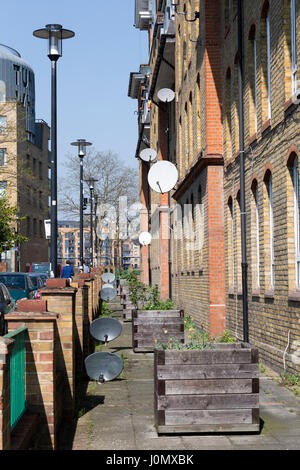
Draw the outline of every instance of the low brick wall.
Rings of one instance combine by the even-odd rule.
[[[14,344],[14,340],[9,339],[0,337],[0,450],[9,450],[10,448],[11,437],[10,422],[10,353],[12,349]]]
[[[39,429],[39,446],[43,449],[56,449],[57,432],[61,423],[60,402],[56,397],[56,374],[57,352],[54,348],[58,341],[57,328],[57,321],[59,321],[59,317],[56,313],[42,312],[19,312],[7,315],[6,318],[8,322],[8,331],[12,331],[20,328],[25,325],[28,329],[25,344],[25,395],[29,411],[38,414],[40,422]],[[22,302],[24,308],[26,304]]]

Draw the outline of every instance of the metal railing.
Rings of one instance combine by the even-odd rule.
[[[11,431],[13,429],[26,410],[27,404],[25,398],[25,340],[27,332],[27,327],[24,326],[5,335],[6,338],[14,339],[15,341],[13,349],[11,353],[10,362],[10,385],[11,407]]]

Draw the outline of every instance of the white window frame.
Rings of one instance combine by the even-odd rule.
[[[255,121],[255,133],[257,133],[258,126],[257,119],[257,44],[256,37],[254,37],[252,41],[253,43],[253,53],[254,65],[253,63],[254,71],[254,75],[253,80],[254,78],[254,101]]]
[[[294,201],[294,219],[295,253],[295,263],[296,285],[296,289],[300,289],[300,249],[299,216],[299,185],[298,162],[298,158],[295,158],[292,170],[293,172],[293,179]]]
[[[272,176],[270,176],[268,183],[269,206],[269,213],[270,235],[270,280],[271,288],[274,289],[275,285],[275,268],[274,247],[274,230],[273,209],[273,202],[272,181]]]
[[[267,83],[268,103],[268,117],[270,120],[271,116],[271,47],[270,26],[270,11],[269,9],[266,18],[266,36],[267,56]]]
[[[7,116],[1,115],[0,116],[0,135],[3,135],[7,133]]]
[[[296,30],[296,0],[290,0],[290,8],[291,30],[291,58],[292,78],[291,76],[292,82],[292,94],[295,94],[297,89],[297,61]]]
[[[257,276],[256,287],[260,289],[260,250],[259,229],[259,216],[258,195],[258,185],[256,185],[254,193],[255,207],[256,227],[256,248],[257,268]]]
[[[0,148],[0,154],[3,151],[4,156],[3,161],[3,165],[0,165],[2,167],[8,166],[7,165],[7,148]]]

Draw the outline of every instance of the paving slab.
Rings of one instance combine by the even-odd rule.
[[[162,435],[158,436],[154,426],[154,414],[153,353],[134,353],[132,349],[131,323],[125,322],[118,313],[114,312],[113,316],[122,322],[122,333],[118,338],[106,346],[105,350],[120,355],[124,362],[124,369],[121,375],[114,381],[101,384],[90,382],[87,393],[82,402],[82,416],[78,419],[70,447],[74,450],[180,450],[184,451],[195,450],[300,450],[300,398],[295,396],[291,391],[281,386],[269,377],[261,374],[260,381],[260,405],[261,433],[251,434],[171,435]],[[60,442],[60,448],[64,449],[64,443]]]

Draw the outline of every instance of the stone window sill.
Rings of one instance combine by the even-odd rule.
[[[260,289],[253,289],[252,292],[252,297],[259,297],[260,295]]]
[[[254,134],[250,137],[248,141],[248,145],[251,146],[257,139],[257,133]]]
[[[274,291],[272,290],[268,290],[270,291],[266,291],[264,295],[264,297],[270,299],[274,299]]]
[[[294,292],[290,292],[288,295],[288,300],[296,302],[300,302],[300,291],[296,291]]]
[[[271,120],[269,119],[267,120],[266,120],[262,126],[261,133],[263,134],[267,129],[271,127]]]

